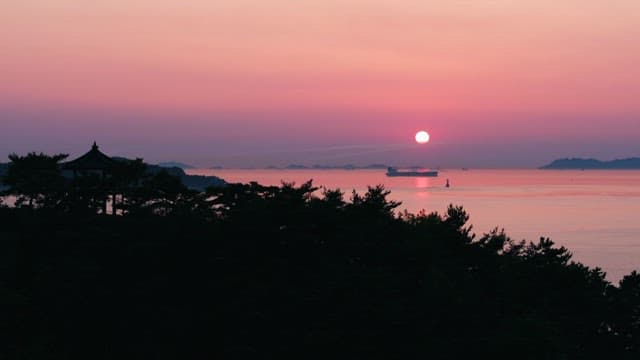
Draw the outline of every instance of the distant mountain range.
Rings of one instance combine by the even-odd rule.
[[[292,170],[303,169],[341,169],[345,170],[366,169],[386,169],[389,165],[381,164],[372,164],[363,166],[359,166],[351,164],[339,165],[325,165],[317,164],[308,166],[299,164],[290,164],[283,168],[272,166],[266,167],[269,169],[288,169]]]
[[[540,169],[608,169],[612,170],[619,169],[640,169],[640,158],[634,158],[618,159],[609,161],[605,161],[589,158],[570,158],[558,159],[547,165],[540,167]]]

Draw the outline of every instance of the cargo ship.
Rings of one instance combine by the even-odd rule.
[[[388,167],[387,170],[386,175],[392,177],[398,177],[402,176],[409,177],[438,177],[438,171],[434,170],[399,170],[393,167]]]

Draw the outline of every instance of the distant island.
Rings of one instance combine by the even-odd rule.
[[[295,164],[291,164],[285,167],[287,169],[307,169],[308,167],[304,165]]]
[[[618,159],[607,161],[603,161],[591,158],[570,158],[558,159],[547,165],[540,167],[540,169],[609,169],[613,170],[618,169],[640,169],[640,158],[633,157],[635,158]]]
[[[336,165],[329,165],[319,164],[309,165],[295,164],[291,164],[284,167],[279,167],[271,165],[265,168],[268,169],[284,169],[291,170],[314,169],[325,169],[329,170],[333,169],[346,170],[369,169],[385,169],[389,167],[389,165],[383,164],[372,164],[361,166],[356,165],[352,164]]]
[[[193,169],[196,167],[191,165],[182,163],[180,162],[169,161],[167,162],[162,162],[155,165],[165,168],[169,168],[176,167],[183,169]]]

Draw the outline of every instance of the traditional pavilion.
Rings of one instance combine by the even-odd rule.
[[[63,170],[72,172],[75,179],[78,175],[95,174],[104,178],[107,174],[110,174],[117,162],[100,151],[98,146],[95,141],[90,151],[76,159],[65,163],[61,166]]]
[[[73,187],[74,191],[78,190],[76,181],[86,177],[90,177],[95,176],[99,177],[102,184],[99,188],[89,188],[94,192],[88,196],[96,201],[102,209],[103,214],[107,214],[108,203],[111,202],[112,206],[112,214],[115,214],[115,195],[110,193],[109,189],[101,187],[106,179],[112,175],[112,172],[117,162],[100,151],[98,146],[95,141],[90,151],[76,159],[62,164],[63,177],[71,178],[75,185]]]

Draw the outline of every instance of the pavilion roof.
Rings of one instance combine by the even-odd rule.
[[[63,164],[63,169],[72,170],[110,170],[114,165],[117,162],[111,158],[100,151],[95,141],[90,151],[76,159]]]

